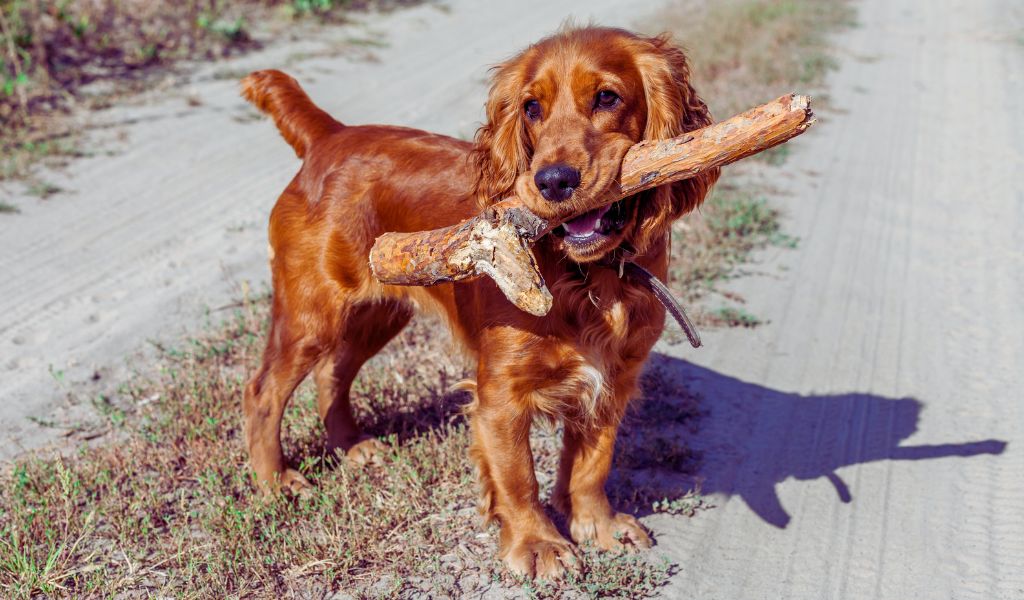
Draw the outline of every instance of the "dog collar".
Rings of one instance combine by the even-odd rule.
[[[597,263],[601,266],[617,270],[620,278],[626,278],[646,288],[665,308],[672,316],[683,330],[689,342],[693,348],[699,348],[702,344],[698,331],[687,315],[681,304],[675,299],[670,290],[660,279],[643,267],[633,261],[636,253],[628,248],[621,247],[613,255]]]

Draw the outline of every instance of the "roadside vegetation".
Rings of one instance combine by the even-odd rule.
[[[259,47],[260,32],[277,30],[298,19],[340,20],[353,10],[384,9],[416,4],[419,0],[0,0],[0,157],[0,180],[26,177],[40,160],[58,162],[82,154],[76,143],[74,122],[66,117],[76,107],[91,108],[108,103],[112,94],[128,91],[156,68],[171,66],[182,60],[214,60]],[[117,83],[107,94],[82,95],[83,87],[95,82]]]
[[[385,597],[419,591],[429,594],[482,591],[503,578],[496,560],[496,530],[482,528],[476,513],[476,483],[467,456],[469,436],[460,410],[467,398],[445,391],[466,374],[463,365],[449,360],[451,343],[432,321],[418,321],[365,368],[353,392],[358,417],[369,432],[387,441],[393,452],[382,467],[356,468],[325,454],[323,429],[316,415],[314,387],[306,383],[297,394],[283,424],[287,455],[301,459],[301,469],[318,488],[308,497],[263,498],[253,488],[240,435],[239,402],[244,384],[260,357],[268,303],[263,299],[246,303],[222,329],[164,355],[159,377],[129,382],[122,392],[128,401],[105,402],[108,424],[120,441],[84,449],[63,459],[37,458],[20,462],[6,481],[0,502],[0,582],[8,594],[103,595],[126,592],[163,595],[178,590],[195,597],[310,594],[327,588]],[[644,382],[655,401],[631,417],[631,433],[621,445],[629,467],[618,475],[640,479],[659,459],[672,458],[670,473],[688,474],[697,460],[669,436],[665,423],[688,427],[700,416],[693,398],[657,369]],[[586,572],[569,589],[595,593],[650,588],[663,577],[669,565],[636,557],[616,558],[592,554]],[[620,484],[614,489],[622,501],[649,513],[654,500],[683,498],[690,486]],[[556,433],[541,429],[534,438],[540,470],[552,474],[558,458]]]
[[[695,85],[716,118],[724,119],[789,92],[811,93],[817,106],[821,104],[820,85],[835,61],[829,50],[827,35],[836,29],[855,25],[855,13],[848,0],[675,0],[639,26],[650,33],[667,31],[688,51]],[[764,321],[743,308],[744,298],[722,290],[724,282],[743,274],[742,267],[755,251],[770,246],[794,248],[799,240],[781,231],[778,211],[769,204],[770,191],[759,187],[748,174],[752,169],[769,169],[784,165],[790,149],[785,144],[757,156],[755,160],[729,166],[701,209],[678,222],[673,233],[673,257],[670,285],[676,290],[699,325],[756,327]],[[665,336],[672,342],[685,339],[672,325]]]
[[[494,558],[497,529],[483,527],[475,511],[475,482],[466,451],[469,439],[461,409],[467,398],[446,391],[469,372],[436,322],[419,319],[364,368],[351,393],[361,424],[392,447],[385,463],[360,469],[327,454],[310,382],[299,389],[284,421],[285,451],[317,488],[306,496],[263,498],[253,487],[241,437],[241,390],[262,351],[269,301],[245,298],[224,324],[176,349],[162,349],[158,369],[129,379],[115,395],[92,399],[102,416],[103,437],[57,456],[45,453],[23,458],[0,475],[0,597],[321,597],[335,590],[357,597],[460,597],[486,591],[540,597],[643,597],[652,595],[677,568],[659,555],[658,547],[645,554],[605,555],[586,550],[582,575],[557,585],[513,581]],[[661,28],[679,23],[678,35],[691,49],[700,89],[721,117],[799,87],[803,91],[819,82],[829,63],[821,32],[850,21],[845,0],[721,0],[694,9],[695,1],[671,4],[654,21]],[[708,506],[695,481],[702,459],[686,443],[704,416],[701,400],[682,386],[662,359],[654,359],[643,378],[642,396],[623,428],[609,491],[616,504],[641,516],[657,513],[691,516]],[[726,176],[699,216],[684,221],[674,235],[674,284],[691,303],[716,292],[716,283],[733,277],[752,251],[769,244],[792,245],[763,194],[747,191],[741,177]],[[550,493],[557,461],[558,431],[539,427],[533,437],[543,497]],[[707,310],[703,321],[753,327],[759,319],[739,308]],[[5,16],[26,3],[3,2]]]

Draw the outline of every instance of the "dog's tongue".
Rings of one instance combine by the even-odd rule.
[[[571,220],[564,222],[563,226],[567,234],[579,237],[585,236],[599,230],[601,226],[601,218],[608,212],[610,205],[589,211]]]

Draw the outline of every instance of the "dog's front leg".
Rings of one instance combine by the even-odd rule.
[[[564,446],[554,497],[556,507],[568,517],[572,538],[578,543],[589,541],[606,550],[618,550],[630,548],[650,548],[651,541],[639,522],[631,515],[616,512],[608,502],[605,486],[611,468],[618,426],[616,422],[607,425],[586,427],[567,427],[563,436]]]
[[[544,512],[538,497],[538,489],[529,437],[533,416],[526,400],[515,398],[507,379],[487,378],[482,372],[478,381],[477,400],[471,411],[471,425],[473,436],[471,455],[478,465],[481,490],[481,510],[489,520],[496,519],[501,527],[499,555],[510,570],[520,575],[552,580],[561,578],[566,569],[575,569],[577,564],[574,547],[558,531]]]

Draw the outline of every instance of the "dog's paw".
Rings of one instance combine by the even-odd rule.
[[[540,538],[536,537],[526,537],[510,543],[502,557],[505,564],[512,573],[526,578],[553,581],[561,580],[567,571],[578,572],[580,564],[575,547],[561,536]]]
[[[311,492],[315,487],[298,471],[290,468],[285,468],[280,471],[272,471],[261,477],[258,473],[255,477],[258,489],[262,492],[263,496],[269,498],[282,493],[289,493],[297,495],[302,495]]]
[[[365,437],[345,450],[345,455],[348,461],[352,464],[360,466],[372,464],[381,464],[386,456],[390,452],[390,448],[382,442],[372,437]]]
[[[570,531],[573,538],[577,543],[592,542],[597,545],[600,549],[608,551],[627,551],[650,548],[653,543],[641,524],[633,516],[622,513],[615,513],[612,517],[597,518],[590,516],[573,516],[570,523]]]
[[[312,492],[314,486],[298,471],[294,469],[288,468],[281,473],[279,481],[280,483],[280,490],[297,495],[303,495]]]

